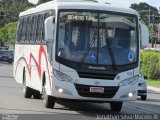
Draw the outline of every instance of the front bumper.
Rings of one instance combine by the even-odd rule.
[[[99,87],[104,87],[104,93],[90,93],[89,88],[92,87],[93,87],[93,85],[85,84],[75,84],[67,82],[56,80],[55,82],[54,80],[52,91],[54,97],[61,98],[76,100],[80,100],[95,101],[99,102],[101,101],[105,102],[114,101],[132,101],[137,99],[137,83],[136,83],[133,85],[124,86],[120,87],[117,85],[116,87],[115,85],[115,81],[110,81],[114,83],[112,84],[111,84],[108,86],[107,87],[108,80],[104,82],[106,86],[96,86]],[[60,94],[59,89],[63,89],[63,93],[62,91]],[[129,96],[129,94],[132,94],[132,96]]]

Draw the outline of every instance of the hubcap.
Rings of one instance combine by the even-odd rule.
[[[42,97],[44,101],[45,104],[47,100],[46,90],[45,86],[43,86],[42,91]]]

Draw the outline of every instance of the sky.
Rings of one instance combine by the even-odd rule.
[[[99,0],[97,1],[104,3],[102,2],[107,2],[111,3],[111,5],[122,7],[122,6],[124,7],[128,7],[131,5],[129,4],[136,3],[145,2],[149,4],[154,7],[158,7],[157,8],[159,11],[160,4],[160,0]],[[27,0],[30,2],[36,4],[38,1],[39,0]]]

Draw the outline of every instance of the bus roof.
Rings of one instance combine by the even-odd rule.
[[[111,11],[118,12],[132,14],[139,16],[138,12],[130,8],[124,8],[116,7],[111,5],[93,2],[92,1],[80,0],[62,0],[56,1],[58,0],[55,0],[48,2],[40,5],[34,8],[29,9],[26,11],[20,13],[19,17],[35,13],[54,9],[56,10],[57,9],[78,9],[95,10]]]

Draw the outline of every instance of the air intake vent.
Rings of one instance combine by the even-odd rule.
[[[79,77],[82,78],[86,78],[99,79],[113,80],[114,80],[116,76],[116,74],[108,74],[94,73],[88,73],[82,72],[78,72]]]

